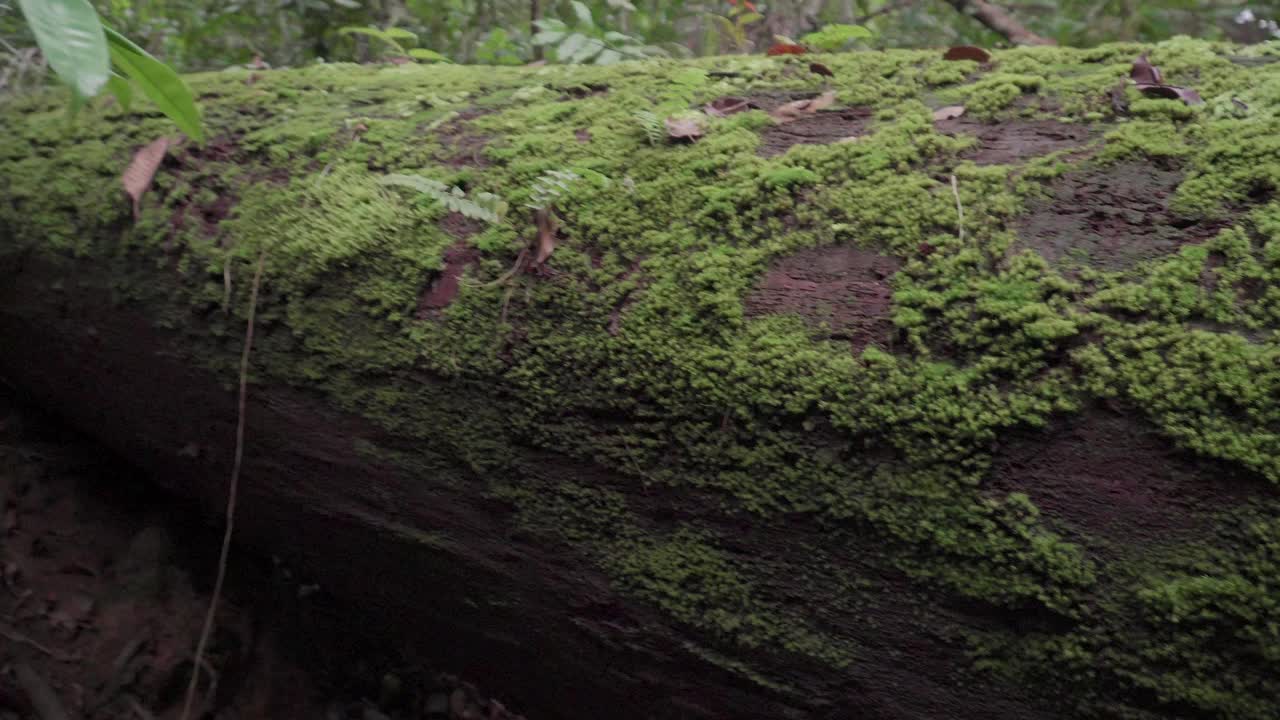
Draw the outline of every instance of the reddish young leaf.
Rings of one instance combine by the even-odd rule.
[[[670,138],[678,140],[685,140],[691,142],[703,136],[704,130],[701,124],[695,117],[668,117],[665,121],[665,127]]]
[[[953,105],[939,108],[933,112],[933,117],[934,121],[944,121],[958,118],[964,115],[966,108],[960,105]]]
[[[813,114],[832,105],[835,99],[835,91],[828,91],[813,98],[794,101],[778,107],[769,114],[777,123],[786,123],[799,119],[800,117]]]
[[[767,56],[792,55],[806,54],[807,50],[804,46],[798,44],[778,43],[770,47],[767,51]]]
[[[167,137],[160,137],[136,152],[131,162],[121,177],[124,189],[132,200],[134,218],[137,219],[140,214],[140,200],[151,184],[157,171],[165,156],[170,142]]]
[[[728,96],[716,99],[704,106],[704,111],[709,115],[716,117],[722,117],[746,111],[751,109],[751,104],[747,99],[739,97]]]
[[[991,54],[986,50],[982,48],[974,46],[955,46],[947,50],[943,57],[944,60],[951,61],[969,60],[981,63],[985,63],[991,60]]]
[[[809,63],[809,70],[814,73],[828,77],[834,77],[834,73],[824,64],[816,62]]]
[[[1130,77],[1132,80],[1140,85],[1163,85],[1163,79],[1162,74],[1159,69],[1152,64],[1145,53],[1135,60],[1132,66]]]

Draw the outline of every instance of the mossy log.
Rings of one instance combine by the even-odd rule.
[[[166,485],[220,509],[232,453],[237,372],[254,264],[266,253],[248,412],[241,537],[309,568],[365,622],[476,676],[533,718],[1280,718],[1280,232],[1280,66],[1266,50],[1175,40],[1161,45],[1004,50],[982,65],[921,51],[529,68],[322,65],[285,71],[234,70],[194,77],[211,139],[173,144],[135,215],[119,179],[136,150],[173,129],[149,108],[94,107],[69,126],[58,94],[11,100],[0,116],[0,374],[152,471]],[[1142,54],[1205,101],[1130,84],[1131,63]],[[466,194],[449,208],[438,195],[379,184],[391,173],[422,175]],[[691,117],[702,136],[669,138],[662,119]],[[829,90],[835,102],[818,112],[778,108]],[[510,206],[501,219],[482,218],[482,192]]]

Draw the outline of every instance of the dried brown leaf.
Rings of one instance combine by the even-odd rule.
[[[832,105],[835,99],[835,91],[827,91],[816,97],[790,102],[778,107],[769,114],[777,123],[785,123],[794,121],[804,116],[813,114]]]
[[[724,117],[751,109],[750,103],[746,98],[729,96],[716,99],[704,106],[704,111],[709,115],[716,117]]]
[[[693,117],[668,117],[665,121],[665,126],[669,137],[678,140],[694,141],[703,136],[705,131],[697,118]]]
[[[961,105],[953,105],[939,108],[933,112],[933,117],[934,121],[944,121],[958,118],[964,115],[966,111],[965,107]]]
[[[535,268],[539,267],[551,256],[555,249],[558,224],[554,215],[549,208],[535,210],[535,223],[537,231],[537,250],[534,260],[529,267]]]
[[[1163,99],[1180,100],[1187,105],[1195,105],[1202,104],[1203,100],[1196,90],[1177,86],[1167,85],[1137,84],[1138,90],[1148,97]]]
[[[806,54],[807,50],[804,46],[793,43],[784,43],[780,42],[771,46],[767,51],[767,56],[790,55]]]
[[[170,142],[167,137],[162,137],[153,141],[136,152],[131,162],[122,175],[122,182],[125,190],[132,200],[134,219],[140,215],[140,201],[143,195],[150,187],[155,175],[167,152]]]
[[[981,63],[985,63],[991,60],[991,54],[986,50],[976,46],[964,45],[962,46],[954,46],[947,50],[943,57],[944,60],[951,61],[969,60]]]
[[[1163,79],[1162,74],[1159,69],[1152,64],[1145,53],[1135,60],[1132,66],[1130,77],[1133,81],[1141,85],[1163,85]]]
[[[809,70],[813,73],[828,77],[834,77],[835,74],[829,67],[824,64],[816,62],[809,63]]]

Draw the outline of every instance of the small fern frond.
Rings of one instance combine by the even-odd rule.
[[[657,115],[649,111],[642,110],[640,111],[635,111],[633,115],[644,132],[650,145],[656,146],[662,143],[665,133],[662,121]]]
[[[488,192],[480,192],[469,198],[461,188],[449,186],[433,179],[415,175],[391,174],[379,178],[379,183],[386,186],[406,187],[417,191],[441,204],[450,211],[459,213],[468,218],[479,220],[493,224],[500,222],[508,207],[507,203],[498,196]]]

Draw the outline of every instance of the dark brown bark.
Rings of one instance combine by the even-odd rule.
[[[958,11],[971,16],[987,27],[1003,36],[1015,45],[1056,45],[1055,41],[1032,32],[1005,10],[985,0],[947,0]]]
[[[530,31],[531,35],[538,33],[538,23],[542,17],[542,13],[541,0],[531,0],[530,11]],[[533,47],[533,59],[535,62],[544,60],[545,56],[544,49],[540,44]]]

